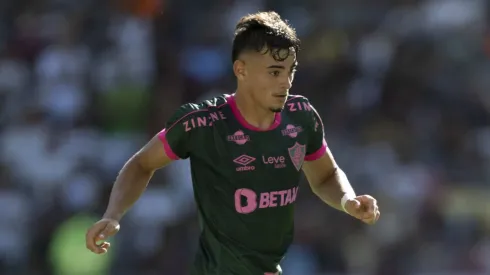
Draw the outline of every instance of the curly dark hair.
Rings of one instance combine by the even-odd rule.
[[[232,51],[232,62],[236,61],[239,55],[245,51],[252,51],[259,52],[263,54],[271,53],[272,57],[277,61],[283,61],[290,55],[291,47],[297,54],[300,49],[300,41],[296,34],[295,29],[289,25],[287,21],[282,19],[276,12],[260,12],[242,17],[236,25]]]

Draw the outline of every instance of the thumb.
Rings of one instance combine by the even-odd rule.
[[[110,223],[108,223],[105,227],[99,234],[98,239],[100,240],[104,240],[113,235],[114,235],[117,230],[116,226],[114,224]]]
[[[352,200],[348,200],[345,205],[345,211],[350,214],[355,216],[356,215],[358,214],[361,208],[361,204],[359,200],[355,199],[350,199]]]
[[[359,210],[361,208],[361,204],[359,200],[355,199],[354,199],[350,201],[349,201],[352,205],[352,206],[355,210]]]

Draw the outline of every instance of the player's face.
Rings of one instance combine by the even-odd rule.
[[[246,81],[256,103],[273,112],[279,112],[283,109],[293,81],[297,65],[296,54],[292,48],[289,52],[289,56],[283,61],[276,61],[270,53],[254,53],[251,59],[247,64],[247,74]],[[279,53],[282,54],[287,55],[288,53],[287,49]]]

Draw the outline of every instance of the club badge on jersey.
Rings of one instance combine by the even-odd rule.
[[[300,144],[296,142],[294,146],[289,148],[288,149],[289,155],[293,164],[298,171],[300,170],[303,164],[306,153],[306,146]]]

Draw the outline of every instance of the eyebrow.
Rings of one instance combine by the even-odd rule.
[[[272,66],[268,66],[267,68],[272,69],[272,68],[281,69],[285,69],[285,66],[279,65],[270,65]]]
[[[285,66],[279,65],[273,65],[266,67],[269,69],[274,69],[272,68],[279,69],[285,69]],[[294,68],[298,66],[298,62],[296,62],[290,67],[293,68]]]

